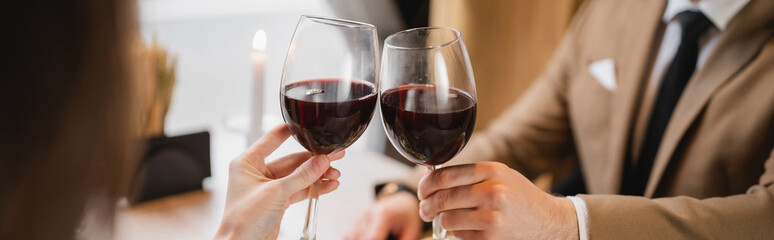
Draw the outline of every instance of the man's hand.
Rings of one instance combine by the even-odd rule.
[[[222,222],[214,239],[276,239],[279,232],[280,222],[285,210],[292,203],[306,199],[309,186],[316,183],[320,194],[324,194],[335,190],[338,186],[339,171],[330,167],[330,161],[341,159],[344,155],[343,151],[328,156],[322,155],[315,156],[309,152],[301,152],[288,155],[269,163],[265,163],[265,159],[291,135],[287,125],[282,125],[275,128],[262,137],[245,152],[232,161],[229,168],[229,178],[225,209]]]
[[[358,240],[362,239],[371,240],[382,240],[387,239],[388,235],[392,235],[396,237],[400,240],[413,240],[418,239],[422,226],[418,213],[418,202],[415,195],[405,192],[399,192],[392,195],[382,198],[367,210],[358,216],[351,227],[346,237],[347,240]]]
[[[419,183],[420,215],[424,221],[430,221],[439,214],[441,225],[455,236],[462,239],[579,239],[576,215],[572,202],[568,198],[551,196],[540,189],[518,172],[501,163],[491,162],[453,166],[439,169],[424,176]]]

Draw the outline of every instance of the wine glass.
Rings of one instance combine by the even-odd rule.
[[[280,89],[281,105],[284,120],[288,125],[296,140],[307,150],[316,154],[330,154],[343,150],[353,143],[362,135],[371,119],[377,102],[378,77],[378,53],[376,29],[373,25],[346,20],[309,16],[301,16],[293,35],[285,61]],[[309,191],[309,207],[303,232],[302,239],[316,239],[317,201],[317,184],[312,184]]]
[[[461,151],[471,136],[475,123],[477,102],[473,72],[467,52],[459,31],[444,27],[431,27],[405,30],[391,35],[385,40],[381,70],[380,104],[384,127],[389,139],[402,156],[415,163],[427,166],[431,171],[439,168]],[[433,221],[433,239],[446,239],[447,235],[436,216]]]

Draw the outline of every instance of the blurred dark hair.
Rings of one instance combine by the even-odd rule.
[[[136,3],[132,0],[22,0],[4,2],[0,12],[3,40],[0,66],[3,85],[0,89],[0,179],[0,239],[73,239],[82,228],[92,229],[93,223],[99,223],[97,229],[105,230],[97,238],[110,237],[114,216],[116,200],[127,190],[130,174],[134,169],[134,154],[138,134],[136,116],[132,104],[135,92],[133,46],[138,40],[136,36]],[[98,219],[85,225],[83,219]]]

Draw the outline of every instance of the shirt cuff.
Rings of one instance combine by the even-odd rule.
[[[567,196],[567,198],[571,200],[575,208],[577,218],[579,233],[579,240],[590,240],[589,227],[589,216],[587,208],[584,200],[578,197],[574,196]]]

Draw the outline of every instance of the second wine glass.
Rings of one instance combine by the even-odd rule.
[[[280,92],[283,117],[297,141],[307,150],[316,154],[331,154],[345,149],[357,140],[364,132],[373,114],[377,100],[378,78],[378,50],[376,36],[376,29],[373,25],[345,20],[307,16],[302,16],[295,30],[285,61]],[[309,191],[309,206],[306,221],[301,239],[316,239],[317,199],[317,184],[312,184]]]
[[[391,142],[404,157],[411,161],[428,167],[431,171],[437,169],[459,153],[470,138],[475,125],[477,102],[474,77],[467,52],[459,31],[451,28],[433,27],[404,30],[389,36],[385,41],[381,73],[382,88],[380,98],[380,104],[384,127]],[[436,217],[433,221],[433,239],[446,239],[447,235]]]

